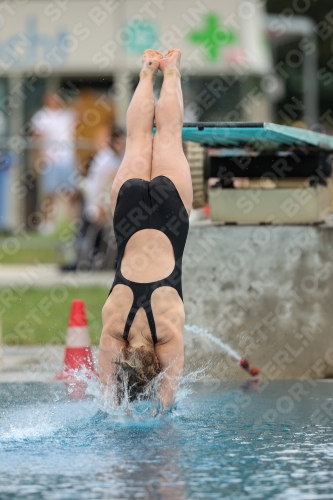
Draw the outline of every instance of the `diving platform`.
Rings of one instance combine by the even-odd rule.
[[[196,200],[196,193],[200,194],[203,206],[209,198],[212,220],[217,222],[254,224],[259,223],[285,223],[289,224],[318,223],[326,220],[331,207],[330,182],[332,174],[333,136],[304,129],[263,122],[198,122],[184,123],[182,137],[188,146],[188,157],[191,169],[196,206],[201,205]]]

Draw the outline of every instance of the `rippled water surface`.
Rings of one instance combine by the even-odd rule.
[[[333,384],[326,382],[287,382],[262,383],[187,383],[186,391],[182,390],[175,414],[160,418],[151,418],[148,404],[142,403],[129,411],[107,412],[100,410],[94,396],[78,402],[68,399],[65,388],[59,383],[0,384],[0,499],[131,499],[254,499],[333,499]]]

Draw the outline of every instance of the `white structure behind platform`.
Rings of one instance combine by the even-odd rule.
[[[295,189],[291,188],[263,189],[258,188],[248,189],[228,189],[214,188],[209,190],[209,197],[212,221],[218,221],[232,223],[242,223],[251,224],[272,222],[273,223],[301,224],[321,222],[325,220],[330,212],[330,195],[328,187],[320,186],[315,187],[300,187]]]

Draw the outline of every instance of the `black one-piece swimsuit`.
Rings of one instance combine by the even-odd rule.
[[[154,344],[157,342],[156,328],[151,303],[151,297],[154,290],[160,287],[167,286],[174,288],[182,300],[182,258],[189,228],[189,216],[174,183],[168,177],[159,176],[149,181],[137,178],[127,180],[120,188],[114,214],[114,229],[117,245],[117,262],[115,278],[110,293],[117,284],[127,285],[133,291],[133,302],[126,321],[123,335],[124,339],[128,340],[130,329],[138,309],[142,307],[145,310]],[[133,234],[144,229],[153,229],[161,231],[169,238],[173,248],[175,259],[175,266],[170,275],[164,279],[148,283],[139,283],[128,280],[121,274],[121,265],[126,245]]]

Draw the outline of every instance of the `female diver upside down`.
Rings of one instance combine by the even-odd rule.
[[[183,370],[184,354],[182,335],[185,317],[181,285],[182,257],[188,232],[189,216],[192,204],[192,185],[189,167],[182,146],[183,104],[179,67],[181,54],[178,49],[172,49],[164,55],[154,50],[146,50],[143,54],[143,67],[140,73],[140,80],[128,109],[126,123],[127,129],[126,152],[111,189],[111,202],[118,253],[116,274],[109,296],[102,310],[103,327],[99,350],[100,380],[106,385],[118,384],[121,376],[119,365],[126,371],[129,399],[135,399],[153,378],[160,373],[159,400],[164,412],[173,405],[176,390]],[[163,82],[159,99],[155,106],[153,92],[154,75],[159,68],[163,73]],[[152,137],[154,118],[156,125],[156,135]]]

